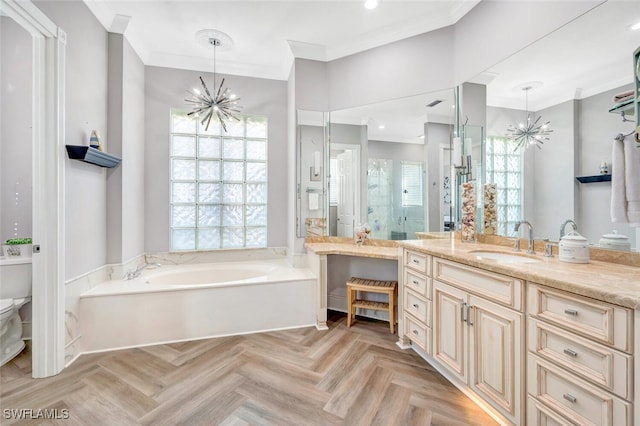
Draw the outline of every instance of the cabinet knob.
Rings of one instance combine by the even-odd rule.
[[[416,259],[414,259],[411,261],[415,264],[418,264],[420,262]]]
[[[571,402],[571,403],[575,403],[577,402],[577,398],[571,394],[565,393],[563,396],[563,398]]]
[[[573,309],[565,309],[564,312],[565,314],[573,316],[577,316],[578,315],[578,311]]]
[[[413,305],[414,308],[418,309],[419,307],[419,305],[415,303]]]
[[[418,335],[419,334],[417,330],[416,331],[415,329],[411,331],[416,335]]]
[[[578,355],[578,353],[571,349],[567,348],[563,350],[564,353],[572,357],[577,357]]]
[[[417,280],[413,280],[412,283],[417,286],[418,284],[419,286],[419,282]]]

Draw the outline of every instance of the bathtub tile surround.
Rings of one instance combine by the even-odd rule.
[[[210,251],[163,252],[146,254],[145,259],[147,263],[156,263],[174,265],[203,263],[220,262],[261,260],[274,259],[280,259],[288,254],[286,247],[272,247],[270,248],[242,249],[233,249]]]
[[[145,261],[144,255],[140,255],[123,264],[106,265],[68,281],[65,284],[65,365],[67,366],[81,354],[81,340],[79,310],[80,296],[84,293],[104,282],[113,279],[119,279],[123,277],[126,271],[134,269]]]

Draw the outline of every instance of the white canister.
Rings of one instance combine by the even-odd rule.
[[[559,243],[559,260],[563,262],[576,263],[589,263],[589,247],[587,239],[576,232],[573,231],[562,237]]]
[[[612,233],[602,235],[600,239],[598,245],[602,248],[606,248],[608,249],[630,251],[631,245],[628,237],[624,235],[619,234],[613,229]]]

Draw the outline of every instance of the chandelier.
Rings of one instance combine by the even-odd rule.
[[[238,105],[239,98],[228,87],[224,87],[225,80],[223,77],[218,87],[216,84],[216,50],[219,48],[228,48],[232,43],[231,38],[224,33],[214,30],[201,30],[196,35],[198,40],[213,47],[213,82],[212,91],[209,90],[202,76],[199,77],[202,88],[202,90],[195,88],[186,92],[192,96],[184,101],[193,104],[193,109],[187,116],[193,116],[199,119],[201,124],[205,126],[205,131],[207,131],[213,117],[217,118],[225,132],[227,131],[226,123],[231,119],[238,121],[240,120],[235,114],[240,112],[241,106]]]
[[[528,91],[532,89],[533,85],[527,85],[521,88],[525,91],[525,104],[526,122],[516,125],[509,125],[506,136],[510,141],[514,142],[516,146],[514,152],[521,148],[524,144],[525,149],[534,145],[540,149],[543,143],[550,140],[549,135],[554,131],[549,128],[550,121],[542,122],[542,117],[539,116],[534,120],[528,110]]]

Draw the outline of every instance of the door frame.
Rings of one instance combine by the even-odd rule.
[[[360,160],[361,158],[361,145],[357,144],[331,143],[330,146],[330,151],[335,150],[349,150],[353,151],[353,155],[352,164],[354,168],[354,175],[353,173],[354,181],[354,230],[357,223],[365,223],[360,215],[362,199],[361,198],[361,177],[362,169]],[[329,205],[326,206],[326,211],[329,212]],[[331,152],[329,152],[329,158],[331,158]],[[328,204],[329,197],[326,197]]]
[[[34,246],[40,246],[40,252],[32,255],[32,377],[39,378],[55,375],[64,368],[65,320],[64,262],[65,174],[64,166],[65,162],[65,69],[66,33],[52,21],[30,1],[0,0],[0,10],[32,35],[32,186],[32,237]]]

